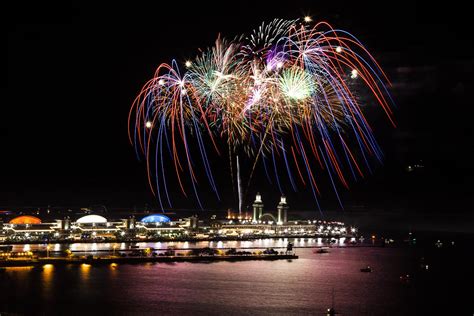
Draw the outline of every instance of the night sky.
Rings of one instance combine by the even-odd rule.
[[[155,1],[153,5],[139,5],[134,2],[109,6],[86,5],[81,2],[60,5],[17,5],[4,13],[7,21],[7,98],[3,93],[0,132],[2,148],[0,171],[0,208],[13,209],[44,207],[48,205],[59,207],[85,207],[102,203],[113,209],[157,204],[147,185],[145,165],[137,160],[127,137],[127,116],[132,101],[143,85],[153,74],[157,66],[174,58],[181,62],[195,57],[199,49],[211,46],[219,33],[230,38],[253,29],[262,22],[277,18],[291,19],[309,15],[315,20],[325,20],[356,35],[380,62],[395,84],[392,92],[398,107],[395,114],[398,127],[394,129],[382,115],[375,113],[375,134],[386,156],[383,166],[379,166],[366,180],[351,184],[351,191],[340,190],[346,210],[359,207],[446,212],[450,211],[473,212],[473,103],[470,94],[473,90],[473,47],[470,10],[461,2],[447,2],[438,7],[435,2],[399,1],[368,3],[357,1],[303,1],[275,2],[239,1],[231,6],[222,1],[211,4]],[[309,188],[296,193],[287,192],[294,208],[315,209],[314,201]],[[272,205],[279,197],[278,189],[257,178],[249,191],[249,201],[257,190],[262,191]],[[205,207],[224,209],[237,206],[230,187],[220,203],[204,193]],[[323,208],[338,209],[337,201],[330,188],[325,188],[321,199]],[[176,193],[174,207],[179,208],[198,207],[194,199],[186,200]],[[408,174],[406,166],[420,161],[426,168]],[[213,160],[216,169],[227,169],[227,160]]]

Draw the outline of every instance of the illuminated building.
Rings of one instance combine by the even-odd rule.
[[[252,217],[253,222],[258,222],[263,213],[263,209],[264,205],[262,201],[260,193],[257,193],[256,198],[252,206],[253,208],[253,219]]]
[[[9,221],[11,222],[8,223],[13,224],[18,224],[22,225],[29,224],[41,224],[41,220],[38,218],[34,216],[22,215],[24,216],[19,216]]]
[[[78,224],[90,224],[107,223],[107,219],[105,217],[97,215],[87,215],[80,218],[75,222]]]
[[[10,220],[8,224],[5,224],[2,230],[7,233],[9,232],[13,234],[22,235],[28,237],[41,236],[49,234],[54,231],[49,224],[42,223],[40,219],[34,216],[23,215],[14,218]]]
[[[68,217],[50,222],[43,222],[40,218],[26,215],[19,216],[0,226],[0,241],[7,242],[35,242],[74,241],[89,240],[100,241],[171,240],[190,240],[232,238],[300,237],[304,236],[319,237],[352,237],[358,233],[354,227],[346,227],[344,223],[315,220],[288,220],[289,207],[286,197],[282,195],[275,212],[263,212],[264,204],[261,196],[258,192],[253,205],[253,217],[229,216],[224,219],[219,219],[213,214],[209,219],[200,220],[197,215],[174,220],[164,214],[148,214],[139,220],[133,215],[120,219],[110,220],[100,215],[90,214],[80,217],[74,221]]]
[[[154,214],[152,215],[147,216],[143,218],[142,218],[141,222],[144,223],[168,223],[171,221],[170,218],[162,214]]]
[[[282,194],[281,199],[277,207],[278,215],[277,223],[280,225],[287,222],[287,215],[289,208],[289,207],[286,201],[286,197],[283,195]]]
[[[181,219],[177,221],[173,221],[167,216],[163,214],[153,214],[145,217],[140,220],[137,224],[137,234],[138,238],[144,239],[151,238],[177,238],[185,236],[191,226],[189,218],[185,219]]]

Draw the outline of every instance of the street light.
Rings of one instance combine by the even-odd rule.
[[[113,256],[115,256],[115,250],[117,246],[114,244],[113,247]]]
[[[50,245],[47,245],[46,250],[47,248],[47,258],[49,258],[49,255]]]

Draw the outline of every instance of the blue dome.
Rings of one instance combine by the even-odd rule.
[[[164,215],[160,214],[154,214],[152,215],[147,216],[143,218],[142,218],[141,222],[146,223],[157,223],[170,222],[170,218]]]

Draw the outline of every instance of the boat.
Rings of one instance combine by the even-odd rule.
[[[370,266],[366,266],[368,267],[362,268],[359,270],[362,272],[372,272],[372,268]]]
[[[400,281],[404,283],[409,283],[410,281],[410,276],[411,275],[408,274],[400,276]]]
[[[328,248],[320,248],[317,250],[313,252],[317,253],[329,253],[329,252]]]

